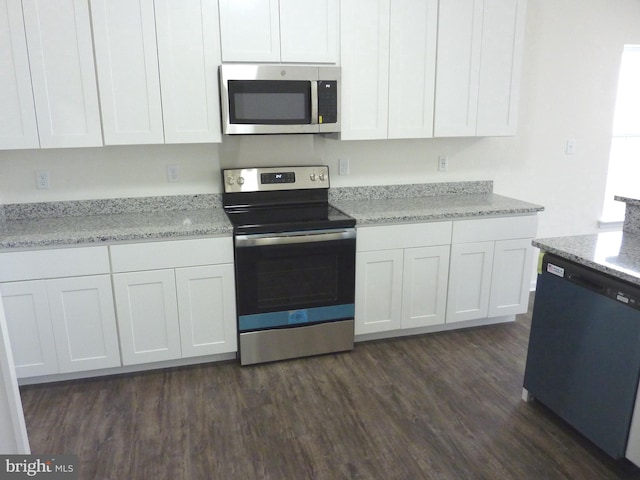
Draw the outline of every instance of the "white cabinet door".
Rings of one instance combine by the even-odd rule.
[[[47,280],[47,290],[60,373],[115,367],[121,365],[110,275],[99,276],[77,277]]]
[[[127,365],[176,359],[181,357],[181,346],[178,316],[174,269],[139,272],[123,273],[113,275],[113,283],[123,365]]]
[[[234,279],[234,273],[233,264],[225,264],[175,269],[182,348],[183,357],[233,352],[237,351],[237,338]]]
[[[413,328],[441,324],[445,323],[448,272],[449,266],[449,245],[414,248],[405,249],[404,254],[402,317],[402,328]]]
[[[40,142],[41,148],[102,146],[102,139],[88,3],[82,0],[23,0],[23,10]]]
[[[158,57],[161,83],[162,111],[164,122],[164,143],[186,143],[221,142],[219,95],[217,69],[221,62],[217,0],[155,0]]]
[[[355,334],[362,334],[401,329],[402,301],[402,284],[403,250],[386,250],[385,251],[363,252],[356,254],[355,327]]]
[[[44,280],[17,282],[0,284],[0,294],[2,295],[12,351],[18,378],[24,377],[54,374],[59,372],[48,300],[46,284]]]
[[[338,0],[280,0],[280,22],[281,62],[336,63],[338,59],[338,41],[339,37],[338,18]]]
[[[390,7],[390,49],[388,138],[428,138],[433,136],[434,95],[435,80],[438,0],[392,0]]]
[[[342,89],[341,140],[351,140],[381,139],[387,138],[389,85],[390,0],[341,0],[341,45]]]
[[[226,62],[280,62],[280,32],[278,0],[220,0],[219,6],[222,55],[222,60]]]
[[[91,0],[91,14],[93,23],[97,70],[99,81],[105,145],[142,144],[163,144],[164,140],[154,12],[153,0]]]
[[[479,242],[477,243],[454,244],[451,248],[451,255],[447,304],[446,323],[450,323],[487,317],[490,294],[493,259],[494,242]]]
[[[476,124],[478,97],[478,86],[480,71],[483,0],[457,0],[440,2],[438,21],[437,68],[436,83],[434,137],[456,136],[474,136],[476,132]]]
[[[495,243],[491,291],[488,316],[495,316],[519,314],[527,311],[533,262],[533,249],[531,245],[531,239],[501,240]]]
[[[440,3],[438,30],[437,66],[434,137],[512,135],[516,132],[525,21],[526,0],[458,0]]]
[[[28,57],[22,8],[20,0],[0,0],[0,66],[0,106],[0,149],[22,149],[39,148],[39,144]]]
[[[482,56],[479,81],[479,92],[476,136],[500,135],[516,135],[517,121],[525,22],[526,0],[484,0],[484,8],[482,38]]]

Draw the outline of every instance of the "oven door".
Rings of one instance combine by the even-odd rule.
[[[268,329],[305,325],[354,318],[355,268],[355,228],[338,229],[253,235],[236,235],[235,239],[237,303],[239,333]]]

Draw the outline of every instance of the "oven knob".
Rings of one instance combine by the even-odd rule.
[[[312,181],[316,181],[316,175],[315,173],[311,173],[310,176],[310,180]]]
[[[243,177],[238,177],[237,182],[238,185],[243,185],[245,181]]]
[[[320,173],[319,176],[319,180],[322,182],[326,180],[326,177],[324,173]]]
[[[227,184],[229,185],[233,185],[235,181],[235,180],[233,176],[228,176],[227,179]]]

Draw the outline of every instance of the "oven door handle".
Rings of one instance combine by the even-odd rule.
[[[338,230],[311,232],[289,232],[281,234],[255,235],[235,235],[235,241],[236,247],[252,247],[281,245],[331,241],[352,239],[356,237],[355,229],[346,229],[344,230]]]

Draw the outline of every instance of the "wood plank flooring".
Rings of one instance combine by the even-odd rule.
[[[335,479],[536,479],[640,479],[640,470],[627,461],[613,461],[538,403],[527,404],[520,399],[531,315],[520,315],[515,323],[398,339],[358,344],[353,352],[241,368],[236,362],[230,362],[55,384],[22,387],[21,391],[31,446],[35,454],[75,453],[79,455],[79,479],[271,479],[276,480]]]

